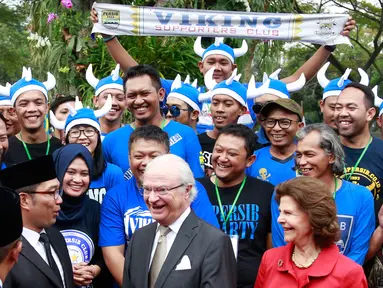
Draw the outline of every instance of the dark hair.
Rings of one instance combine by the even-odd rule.
[[[129,151],[130,151],[132,144],[141,139],[150,141],[154,141],[165,146],[168,152],[170,151],[170,147],[169,138],[168,134],[165,132],[160,128],[154,125],[146,125],[136,129],[132,132],[130,136],[128,146],[129,144]]]
[[[335,202],[329,189],[321,180],[311,177],[302,176],[287,181],[280,184],[276,187],[276,195],[275,197],[278,203],[283,196],[289,196],[295,200],[300,208],[307,214],[312,228],[315,243],[322,248],[330,246],[339,239],[340,235]]]
[[[123,84],[124,84],[124,89],[126,92],[126,83],[128,79],[134,78],[142,76],[147,75],[151,78],[152,85],[156,88],[156,92],[157,91],[162,87],[159,73],[158,72],[153,66],[145,64],[141,64],[143,65],[139,65],[131,67],[126,71]]]
[[[220,130],[217,139],[222,135],[229,135],[241,138],[245,141],[245,146],[247,153],[247,157],[250,157],[254,152],[256,148],[256,137],[254,133],[251,129],[244,125],[240,124],[229,124]]]
[[[345,88],[345,89],[350,88],[355,88],[363,92],[364,94],[364,102],[367,110],[373,107],[374,107],[374,101],[375,97],[373,92],[371,88],[365,85],[361,84],[357,82],[350,82]]]
[[[6,125],[6,120],[3,114],[2,113],[1,111],[0,113],[0,120],[2,120]]]
[[[98,136],[97,139],[97,144],[93,154],[93,160],[92,175],[91,180],[95,180],[101,176],[105,170],[107,165],[105,160],[103,156],[102,145],[101,137],[99,131],[92,126],[84,124],[78,124],[80,125],[76,125],[73,127],[80,126],[91,127],[95,129]],[[69,143],[69,132],[66,136],[65,141],[67,143]]]
[[[55,114],[56,111],[59,106],[64,103],[69,102],[75,101],[75,96],[70,95],[68,96],[64,96],[56,97],[53,102],[52,102],[50,106],[50,110]]]

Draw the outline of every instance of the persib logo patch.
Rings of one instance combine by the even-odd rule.
[[[75,264],[83,262],[88,263],[90,262],[94,254],[95,250],[94,244],[92,240],[88,235],[83,232],[77,230],[71,229],[66,230],[62,230],[61,232],[65,239],[66,243],[68,249],[72,264]]]

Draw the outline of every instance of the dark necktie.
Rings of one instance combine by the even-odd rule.
[[[57,276],[60,283],[62,283],[62,279],[57,265],[54,259],[51,251],[50,242],[47,234],[45,233],[41,233],[40,236],[39,241],[43,243],[46,253],[49,265],[53,271],[56,276]]]

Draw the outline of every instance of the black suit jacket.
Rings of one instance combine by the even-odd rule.
[[[19,256],[18,261],[7,276],[4,283],[4,288],[12,288],[16,287],[21,288],[42,287],[47,288],[62,288],[63,286],[61,282],[57,278],[53,271],[26,239],[22,236],[22,250]],[[60,260],[64,273],[65,284],[66,288],[74,288],[72,266],[71,262],[65,241],[61,233],[56,228],[50,228],[45,230],[50,240],[50,242],[57,255]]]
[[[230,239],[227,235],[204,221],[191,212],[182,225],[169,252],[161,270],[154,288],[169,287],[186,287],[195,288],[200,287],[229,288],[236,287],[236,262]],[[123,282],[122,288],[148,288],[149,266],[151,253],[154,239],[157,228],[157,223],[155,222],[136,231],[131,240],[126,255]],[[191,265],[191,270],[175,270],[184,255],[188,255]]]

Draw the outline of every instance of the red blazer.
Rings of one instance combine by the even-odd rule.
[[[368,286],[362,267],[345,256],[339,253],[338,247],[334,244],[331,247],[323,249],[313,264],[307,270],[309,278],[302,280],[306,283],[300,283],[303,285],[298,285],[294,264],[291,259],[292,252],[294,245],[290,243],[285,246],[268,250],[264,253],[254,288],[292,288],[297,287],[324,288],[367,288]]]

